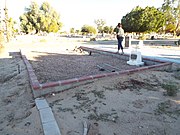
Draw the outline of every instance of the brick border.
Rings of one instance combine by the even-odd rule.
[[[115,52],[108,51],[101,49],[99,49],[95,48],[97,49],[93,48],[85,47],[83,46],[78,47],[81,48],[81,49],[89,52],[90,51],[92,51],[101,53],[105,53],[119,55]],[[151,61],[159,63],[168,63],[167,61],[160,60],[151,58],[143,57],[142,55],[142,59],[144,60]],[[122,55],[121,56],[129,57],[129,55],[127,54],[124,54]],[[170,63],[172,62],[169,62],[169,64]]]
[[[78,83],[83,82],[89,81],[94,79],[98,79],[106,77],[110,77],[120,75],[127,75],[132,74],[138,72],[140,72],[157,68],[161,68],[172,65],[172,63],[158,60],[147,58],[143,58],[141,59],[146,60],[158,63],[158,64],[144,67],[140,67],[135,69],[127,70],[116,72],[106,73],[93,75],[80,77],[81,78],[75,78],[64,80],[57,81],[55,82],[51,82],[40,84],[35,74],[31,64],[30,63],[26,57],[27,56],[21,54],[21,56],[27,68],[28,73],[30,80],[30,84],[33,90],[34,96],[37,97],[50,93],[59,91],[60,90],[55,90],[55,89],[47,91],[46,90],[46,89],[55,87],[59,86],[60,88],[61,86],[60,91],[64,90],[65,90],[75,85],[72,84],[77,84],[78,86]],[[80,48],[85,51],[91,52],[102,53],[113,55],[120,55],[113,52],[107,51],[99,49],[90,48],[82,46]],[[130,56],[126,54],[120,56],[128,57]]]
[[[23,56],[22,54],[22,58],[26,66],[28,73],[28,75],[30,79],[30,84],[33,90],[37,90],[40,89],[40,84],[38,80],[36,75],[35,74],[33,69],[30,63],[24,54]]]

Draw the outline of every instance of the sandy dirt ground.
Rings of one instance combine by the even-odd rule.
[[[60,127],[62,134],[71,135],[79,135],[83,133],[83,122],[88,123],[89,129],[88,135],[156,135],[178,135],[180,132],[180,94],[174,97],[166,96],[166,90],[162,88],[162,84],[167,84],[173,82],[180,89],[180,79],[174,76],[178,73],[176,72],[154,71],[148,71],[143,73],[138,73],[128,76],[108,78],[100,80],[95,80],[88,84],[74,88],[64,92],[47,97],[47,99],[54,112],[56,119]]]
[[[17,58],[3,58],[5,59],[0,59],[0,134],[3,135],[43,135],[42,127],[40,121],[39,114],[36,108],[35,103],[29,83],[28,75],[26,69],[26,68],[22,60],[23,59]],[[18,64],[21,68],[20,74],[18,68]]]
[[[86,121],[88,125],[88,135],[170,135],[178,135],[180,132],[180,75],[180,66],[178,65],[172,69],[174,70],[166,71],[148,71],[121,77],[106,78],[99,80],[94,80],[86,84],[68,90],[60,93],[56,93],[52,95],[48,95],[45,97],[52,109],[61,131],[63,135],[81,135],[83,132],[83,122]],[[36,108],[35,103],[29,83],[27,72],[24,64],[22,60],[18,58],[14,59],[8,56],[8,52],[21,50],[23,54],[26,54],[30,60],[36,60],[33,55],[30,54],[33,52],[38,52],[59,53],[59,51],[66,51],[67,47],[72,49],[80,43],[66,40],[65,41],[51,40],[47,42],[47,40],[43,38],[38,39],[32,38],[26,39],[18,38],[17,41],[13,41],[0,51],[0,57],[0,134],[5,135],[42,135],[43,133],[38,112]],[[172,84],[177,90],[177,96],[168,96],[166,90],[166,84]],[[21,68],[21,73],[18,72],[18,64]]]

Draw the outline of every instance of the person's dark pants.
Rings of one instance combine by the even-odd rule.
[[[123,46],[122,45],[123,37],[117,37],[118,43],[118,51],[121,49],[123,53]]]

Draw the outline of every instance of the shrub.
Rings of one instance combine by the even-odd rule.
[[[90,38],[90,41],[96,41],[96,38]]]
[[[173,83],[170,83],[166,84],[162,84],[162,88],[166,90],[168,96],[176,96],[178,91],[178,87],[174,84]]]

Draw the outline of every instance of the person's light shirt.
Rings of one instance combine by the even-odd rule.
[[[118,35],[121,37],[125,36],[124,35],[124,30],[120,27],[119,26],[118,30],[119,28],[117,36]]]

